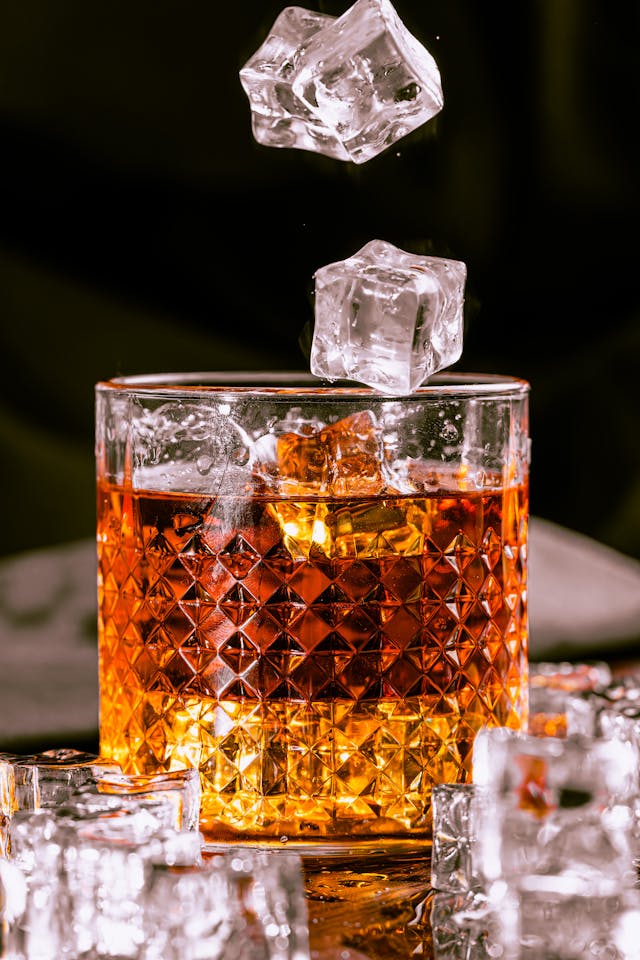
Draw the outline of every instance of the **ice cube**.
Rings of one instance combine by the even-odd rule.
[[[201,789],[199,772],[195,767],[154,774],[125,775],[116,771],[105,772],[97,778],[95,785],[86,789],[94,789],[102,795],[113,795],[125,798],[139,798],[168,803],[173,812],[170,824],[177,830],[198,830],[199,824]]]
[[[639,900],[636,890],[613,896],[564,896],[546,890],[541,883],[538,888],[522,891],[517,895],[516,923],[510,932],[512,936],[503,938],[507,958],[515,946],[514,957],[518,960],[585,960],[589,958],[607,958],[611,960],[640,960],[637,942],[639,917],[638,912]],[[631,941],[626,932],[631,925],[636,933]]]
[[[297,63],[309,39],[325,25],[336,18],[297,7],[286,7],[274,22],[265,41],[240,71],[240,81],[250,101],[252,116],[252,128],[255,140],[266,146],[296,148],[321,153],[340,160],[349,160],[349,154],[338,137],[293,91],[291,82]]]
[[[278,475],[283,492],[312,494],[327,493],[342,497],[348,493],[355,496],[375,495],[381,491],[383,454],[382,439],[375,416],[371,411],[362,410],[313,432],[281,434],[277,440]]]
[[[521,955],[515,943],[518,926],[517,900],[512,896],[495,897],[496,902],[482,893],[469,891],[458,893],[437,891],[433,898],[430,916],[433,940],[433,960],[490,960],[495,957],[504,960],[521,960]]]
[[[104,774],[115,774],[120,772],[119,764],[96,755],[69,748],[47,750],[37,754],[26,754],[0,753],[0,855],[6,855],[8,826],[14,813],[54,807],[65,800],[75,791]]]
[[[432,792],[433,832],[431,863],[431,886],[436,890],[457,894],[481,888],[474,861],[474,850],[477,838],[476,809],[481,800],[479,788],[472,783],[436,784]]]
[[[543,661],[530,664],[529,699],[529,715],[528,732],[533,735],[546,736],[565,736],[567,732],[567,705],[572,695],[579,692],[597,691],[605,688],[611,681],[611,669],[606,663],[597,661],[592,663],[550,662]]]
[[[632,875],[632,846],[633,802],[636,792],[638,753],[630,744],[579,736],[538,738],[499,728],[481,730],[475,738],[473,757],[473,781],[483,789],[486,800],[478,815],[476,854],[482,876],[494,880],[503,878],[521,888],[543,884],[546,891],[567,895],[611,895],[629,887]]]
[[[613,680],[604,686],[591,690],[575,691],[568,696],[566,705],[567,727],[570,733],[609,738],[614,738],[634,742],[640,750],[640,690],[637,677],[627,677],[619,680]]]
[[[17,956],[26,960],[59,960],[61,956],[136,957],[145,934],[142,928],[143,897],[152,869],[159,865],[165,869],[202,863],[202,836],[194,830],[174,830],[175,809],[170,797],[163,790],[156,796],[102,794],[88,790],[74,795],[59,806],[15,813],[9,828],[9,851],[12,863],[24,876],[26,892],[25,909],[14,919],[7,942],[21,946]]]
[[[386,394],[403,395],[412,393],[433,373],[456,362],[462,353],[464,285],[467,277],[464,262],[408,253],[383,240],[372,240],[351,257],[319,268],[315,274],[315,322],[310,361],[312,374],[328,380],[347,379],[358,381]]]
[[[275,501],[270,507],[285,537],[285,543],[292,556],[307,558],[313,553],[321,553],[328,557],[366,552],[365,542],[371,543],[384,532],[405,525],[404,512],[389,506],[378,499],[370,500],[387,490],[388,469],[384,461],[383,435],[375,416],[370,410],[361,410],[314,431],[286,432],[277,437],[277,464],[271,467],[271,485],[286,498]],[[321,498],[329,496],[345,499],[336,506]]]
[[[146,960],[183,960],[187,958],[205,957],[209,960],[309,960],[308,924],[300,857],[294,854],[229,847],[226,852],[217,852],[200,865],[176,870],[154,869],[144,896]]]
[[[337,19],[295,7],[286,8],[277,19],[264,43],[240,70],[240,81],[250,101],[254,137],[264,145],[308,150],[360,164],[372,158],[432,118],[442,109],[443,101],[439,70],[433,57],[406,28],[389,0],[359,0]]]
[[[0,774],[5,785],[13,781],[13,794],[11,800],[12,810],[33,810],[42,807],[54,807],[78,788],[105,773],[117,773],[121,770],[117,763],[92,754],[68,748],[50,750],[30,755],[0,754]]]

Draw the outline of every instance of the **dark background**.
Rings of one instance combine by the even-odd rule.
[[[312,278],[315,268],[350,255],[372,238],[383,238],[405,249],[464,260],[468,267],[465,349],[457,369],[517,374],[532,382],[532,511],[640,558],[640,331],[637,234],[638,4],[606,0],[526,0],[509,4],[471,0],[396,0],[401,19],[434,55],[441,71],[446,106],[436,119],[360,167],[299,151],[260,147],[252,138],[248,103],[237,74],[257,48],[285,3],[176,1],[91,3],[75,0],[23,0],[0,8],[0,504],[0,555],[94,536],[93,387],[96,380],[118,374],[191,369],[307,369],[298,339],[313,315]],[[302,4],[338,16],[349,4],[332,1]]]

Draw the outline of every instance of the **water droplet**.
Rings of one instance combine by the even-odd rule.
[[[210,471],[212,467],[214,462],[213,458],[207,455],[203,455],[198,457],[196,461],[196,465],[197,469],[201,475],[207,475]]]

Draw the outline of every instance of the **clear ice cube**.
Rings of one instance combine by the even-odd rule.
[[[240,81],[250,101],[253,133],[257,141],[267,146],[299,148],[360,164],[372,158],[432,118],[442,109],[443,101],[440,74],[434,58],[406,28],[389,0],[359,0],[337,19],[295,7],[286,8],[277,19],[262,46],[240,69]]]
[[[433,960],[491,960],[496,957],[502,960],[523,960],[516,945],[517,929],[517,900],[513,897],[504,896],[494,901],[482,893],[469,891],[459,893],[438,891],[433,897],[430,914],[433,942]]]
[[[315,322],[310,361],[312,374],[327,380],[351,379],[390,395],[406,395],[412,393],[432,374],[456,362],[462,353],[464,288],[467,268],[463,262],[408,253],[383,240],[372,240],[350,258],[319,268],[315,274]]]
[[[76,794],[59,806],[16,812],[9,826],[9,862],[22,873],[25,885],[25,908],[15,917],[7,929],[7,941],[21,960],[58,960],[65,957],[137,958],[144,939],[143,920],[144,896],[153,868],[173,869],[202,863],[202,836],[195,831],[173,829],[176,808],[164,792],[160,797],[102,794],[89,791]]]
[[[473,784],[435,784],[432,793],[433,831],[431,862],[431,886],[435,890],[457,894],[481,888],[474,860],[474,849],[477,837],[477,808],[481,800],[478,788]]]
[[[291,84],[296,65],[309,39],[335,18],[298,7],[287,7],[278,16],[263,44],[240,71],[240,81],[250,101],[252,116],[252,129],[256,141],[266,146],[296,148],[321,153],[340,160],[349,160],[349,154],[336,134],[294,94]]]
[[[201,792],[200,775],[196,767],[152,774],[125,775],[116,771],[104,772],[97,778],[94,789],[102,795],[113,795],[127,799],[146,798],[151,801],[158,801],[169,805],[173,812],[170,825],[177,830],[197,830],[199,826]]]
[[[26,754],[0,753],[0,856],[6,855],[7,847],[8,826],[15,812],[57,807],[76,790],[96,781],[102,775],[120,773],[120,766],[116,763],[92,754],[69,748],[47,750],[37,754]]]

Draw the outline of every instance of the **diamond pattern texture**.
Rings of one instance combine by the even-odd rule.
[[[133,495],[102,486],[99,490],[99,560],[101,749],[133,773],[199,765],[203,785],[202,830],[210,840],[236,835],[337,840],[355,836],[429,835],[431,827],[430,793],[434,783],[469,780],[474,733],[485,724],[519,727],[526,713],[527,664],[526,591],[527,490],[468,492],[426,497],[296,502],[149,494]]]

